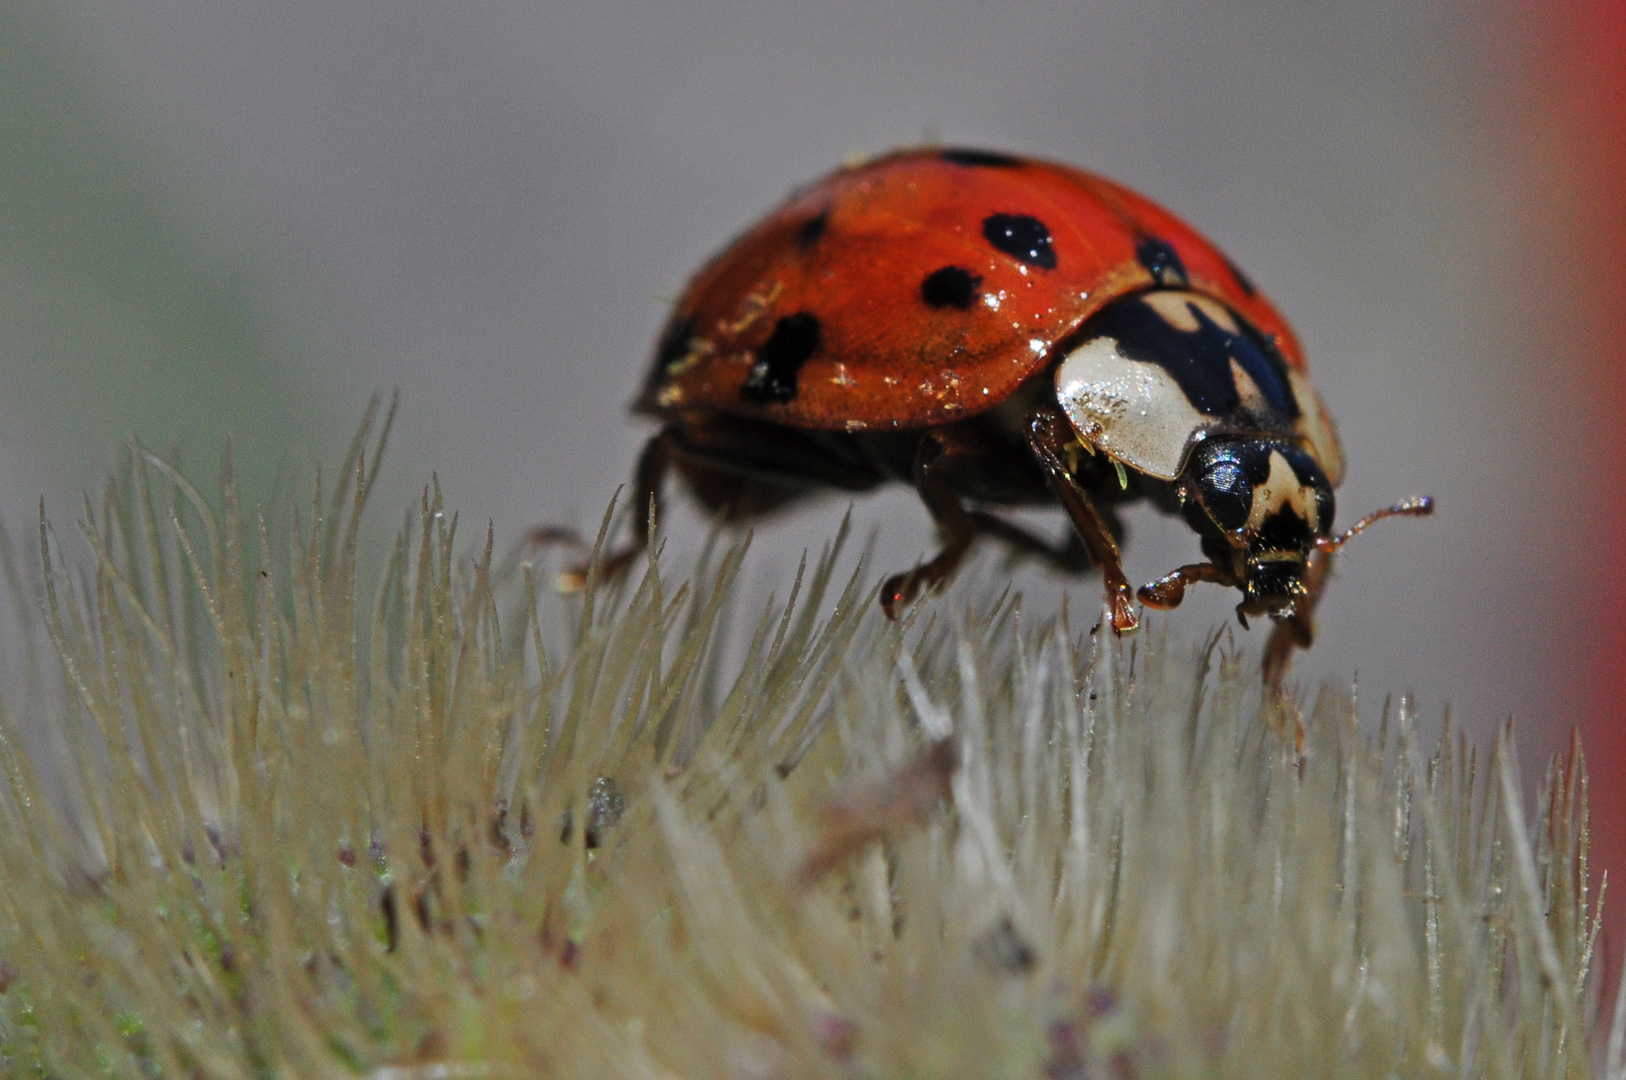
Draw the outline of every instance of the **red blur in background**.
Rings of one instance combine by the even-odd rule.
[[[1606,907],[1606,954],[1617,971],[1626,941],[1626,898],[1617,892],[1626,882],[1626,5],[1617,0],[1578,0],[1569,3],[1525,4],[1513,11],[1500,36],[1515,122],[1505,129],[1526,143],[1516,150],[1531,172],[1520,186],[1529,201],[1522,218],[1532,230],[1523,246],[1540,287],[1530,291],[1538,309],[1530,312],[1549,357],[1568,358],[1571,368],[1555,375],[1576,382],[1589,409],[1560,419],[1582,425],[1580,444],[1589,449],[1576,464],[1592,494],[1586,525],[1595,542],[1583,564],[1572,567],[1573,594],[1551,598],[1572,610],[1585,666],[1575,674],[1583,684],[1581,726],[1591,774],[1593,867],[1610,872],[1616,883]]]
[[[1192,220],[1249,268],[1304,339],[1319,389],[1336,411],[1352,467],[1337,502],[1350,517],[1415,492],[1439,498],[1434,520],[1378,530],[1341,561],[1313,650],[1296,662],[1304,686],[1358,679],[1374,727],[1384,694],[1415,692],[1425,729],[1446,705],[1482,751],[1511,716],[1530,782],[1579,725],[1590,762],[1594,873],[1614,871],[1604,950],[1617,968],[1626,944],[1626,270],[1626,0],[1384,0],[1378,3],[1149,0],[896,0],[773,5],[739,0],[460,3],[371,0],[245,5],[176,0],[97,5],[0,2],[0,512],[26,522],[41,499],[62,528],[132,433],[150,447],[182,446],[200,478],[229,435],[243,492],[279,491],[301,462],[337,461],[368,393],[399,386],[404,404],[375,506],[412,506],[432,471],[452,499],[512,539],[540,520],[592,528],[649,432],[624,414],[673,295],[708,250],[844,155],[937,138],[1073,162],[1122,180]],[[881,525],[875,565],[909,565],[932,541],[917,499],[898,489],[855,505],[855,534]],[[757,531],[751,558],[763,590],[842,519],[842,499]],[[1149,576],[1196,554],[1190,531],[1150,513],[1134,523],[1133,564]],[[1036,618],[1096,587],[1025,569],[1008,572]],[[1232,616],[1218,590],[1188,598],[1177,625],[1190,636]],[[677,499],[671,566],[692,557],[708,524]],[[968,572],[957,604],[985,585]]]

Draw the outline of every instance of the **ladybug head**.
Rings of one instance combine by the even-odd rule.
[[[1205,553],[1245,594],[1237,610],[1245,625],[1248,616],[1290,617],[1306,594],[1305,573],[1310,552],[1327,542],[1336,506],[1330,482],[1312,454],[1294,442],[1262,437],[1215,437],[1202,441],[1194,450],[1180,490],[1186,519],[1202,538]]]

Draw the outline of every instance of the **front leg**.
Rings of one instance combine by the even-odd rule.
[[[1310,648],[1314,634],[1314,612],[1322,594],[1332,555],[1330,550],[1314,550],[1308,556],[1304,575],[1305,593],[1295,604],[1290,614],[1276,618],[1264,652],[1263,673],[1267,688],[1278,692],[1295,651]],[[1187,584],[1203,581],[1234,587],[1244,586],[1231,572],[1212,562],[1183,566],[1138,589],[1138,596],[1146,606],[1166,610],[1180,605]]]
[[[1136,594],[1144,605],[1161,610],[1172,610],[1182,602],[1186,586],[1198,582],[1209,582],[1236,587],[1241,585],[1231,572],[1212,562],[1184,565],[1151,583],[1141,586]]]
[[[1307,557],[1303,579],[1305,594],[1295,605],[1292,613],[1276,620],[1265,650],[1263,672],[1266,686],[1278,692],[1296,651],[1310,648],[1314,638],[1314,616],[1329,576],[1334,555],[1344,544],[1376,522],[1391,517],[1426,517],[1434,512],[1434,499],[1425,496],[1408,499],[1366,515],[1339,536],[1319,538]]]
[[[1053,411],[1041,410],[1028,415],[1026,435],[1029,447],[1054,493],[1065,509],[1092,562],[1102,570],[1106,591],[1105,601],[1113,631],[1120,635],[1137,629],[1138,619],[1133,607],[1134,593],[1123,571],[1121,555],[1108,527],[1086,492],[1077,482],[1063,460],[1063,452],[1077,440],[1067,420]]]
[[[1265,686],[1273,691],[1279,691],[1295,652],[1309,648],[1314,638],[1314,614],[1323,593],[1333,557],[1331,548],[1317,548],[1308,553],[1303,579],[1305,593],[1294,606],[1292,614],[1276,619],[1266,646],[1262,666]]]

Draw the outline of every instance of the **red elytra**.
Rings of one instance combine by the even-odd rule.
[[[1377,511],[1335,536],[1333,491],[1344,468],[1331,420],[1308,380],[1300,345],[1276,309],[1216,247],[1167,210],[1111,181],[1068,166],[976,150],[928,148],[902,151],[836,172],[797,193],[697,272],[673,311],[634,409],[663,421],[639,458],[634,497],[651,515],[601,569],[622,572],[642,549],[660,508],[665,473],[675,469],[706,508],[744,518],[783,506],[820,487],[859,493],[893,480],[914,485],[939,528],[944,547],[934,558],[883,583],[880,600],[887,614],[952,574],[976,539],[987,534],[1066,569],[1100,568],[1105,582],[1105,620],[1119,634],[1138,622],[1117,543],[1116,505],[1140,498],[1183,517],[1199,536],[1206,561],[1182,566],[1138,590],[1143,604],[1172,609],[1190,583],[1207,580],[1242,590],[1238,613],[1277,619],[1265,660],[1266,680],[1278,682],[1293,651],[1312,641],[1312,617],[1333,551],[1372,522],[1386,516],[1428,514],[1432,501],[1417,498]],[[1003,519],[988,508],[1059,501],[1074,528],[1057,546]]]
[[[836,172],[802,190],[724,250],[692,278],[676,307],[664,350],[636,405],[657,415],[694,404],[799,427],[838,430],[939,425],[979,413],[1003,401],[1050,359],[1053,348],[1111,300],[1159,285],[1153,269],[1136,255],[1153,238],[1177,251],[1193,289],[1226,302],[1271,339],[1288,365],[1303,370],[1302,349],[1285,320],[1217,248],[1171,212],[1118,184],[1071,166],[975,151],[912,149]],[[754,400],[740,391],[781,315],[805,310],[819,316],[819,349],[799,368],[796,395],[784,403]],[[1055,266],[1044,269],[993,249],[982,230],[990,216],[1019,212],[1048,226]],[[963,315],[921,303],[922,282],[943,267],[963,268],[978,279],[976,299]]]

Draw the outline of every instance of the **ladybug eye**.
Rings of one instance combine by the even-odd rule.
[[[1242,464],[1227,455],[1210,461],[1197,475],[1197,501],[1210,519],[1224,531],[1234,532],[1243,528],[1250,517],[1253,498],[1253,486],[1247,478]]]

